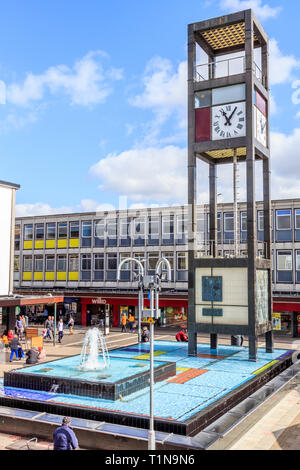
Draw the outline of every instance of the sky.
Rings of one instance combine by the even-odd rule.
[[[119,209],[125,206],[133,208],[182,204],[187,203],[187,24],[253,7],[270,40],[271,114],[272,199],[300,197],[300,53],[299,2],[295,0],[171,0],[84,0],[11,0],[1,3],[0,28],[0,179],[22,185],[17,194],[16,214],[20,216]],[[222,168],[218,181],[219,202],[232,200],[231,165]],[[208,184],[206,168],[198,164],[198,201],[206,203]],[[260,198],[260,168],[257,172],[257,197]],[[240,164],[241,186],[244,180],[244,166]],[[241,200],[245,197],[242,186],[240,193]]]

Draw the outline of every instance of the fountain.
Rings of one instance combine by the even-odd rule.
[[[80,363],[79,368],[83,370],[97,370],[106,369],[110,367],[110,360],[107,347],[106,342],[102,333],[98,328],[93,328],[88,330],[85,336],[80,358]],[[102,360],[99,360],[99,351],[102,358]]]
[[[51,392],[111,400],[115,400],[145,388],[149,386],[150,371],[149,362],[132,358],[120,357],[109,357],[107,346],[104,337],[98,328],[90,328],[85,335],[83,346],[80,355],[69,357],[11,371],[4,374],[4,386]],[[161,381],[176,374],[176,363],[156,361],[154,367],[155,381]]]

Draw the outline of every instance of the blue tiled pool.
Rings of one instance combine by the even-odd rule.
[[[198,344],[197,357],[188,357],[188,344],[169,341],[155,341],[155,364],[166,362],[176,362],[176,376],[155,384],[154,389],[154,413],[156,417],[183,422],[244,383],[253,379],[261,368],[268,368],[288,350],[277,349],[271,354],[267,354],[264,349],[258,349],[258,362],[248,362],[248,350],[242,347],[222,346],[215,350],[211,350],[208,344]],[[6,395],[54,403],[64,403],[70,405],[94,408],[144,416],[149,415],[149,388],[143,389],[129,395],[125,398],[114,401],[110,400],[98,399],[28,390],[8,388],[0,387],[0,395]],[[129,369],[133,369],[139,364],[149,369],[149,344],[142,344],[114,350],[109,352],[112,364],[116,365],[119,376],[126,375]],[[60,367],[69,364],[71,375],[76,358],[67,358],[56,362],[55,369],[48,372],[60,374]],[[52,367],[54,362],[37,365],[26,369],[35,373],[39,370]],[[98,375],[109,374],[109,370],[96,372]]]

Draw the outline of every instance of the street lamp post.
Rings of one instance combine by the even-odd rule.
[[[155,438],[154,421],[154,402],[153,398],[154,392],[154,318],[158,319],[159,315],[159,296],[161,277],[159,273],[160,269],[164,263],[167,267],[168,276],[168,280],[172,279],[171,278],[171,267],[169,262],[166,258],[162,258],[157,261],[155,272],[155,276],[151,277],[152,278],[149,283],[150,291],[150,317],[152,320],[150,324],[150,421],[148,441],[148,450],[155,450],[156,448]],[[155,312],[154,309],[154,295],[155,297]]]
[[[137,264],[139,269],[138,282],[139,291],[138,306],[138,341],[140,344],[141,340],[141,322],[142,314],[144,299],[143,280],[144,276],[144,268],[141,262],[135,258],[131,258],[129,257],[121,261],[118,267],[117,274],[117,280],[120,281],[120,275],[122,266],[127,262],[133,262]]]
[[[156,445],[155,442],[154,417],[154,403],[153,399],[154,383],[154,319],[159,317],[159,295],[161,278],[160,269],[164,263],[167,267],[167,279],[171,281],[171,267],[169,262],[166,258],[162,257],[157,262],[154,276],[144,276],[144,269],[142,263],[138,260],[134,258],[126,258],[119,264],[117,274],[117,280],[120,281],[120,275],[123,264],[130,261],[138,264],[139,268],[138,287],[139,285],[139,299],[138,322],[138,334],[139,342],[141,342],[141,319],[143,310],[144,296],[144,289],[150,289],[150,314],[148,313],[150,328],[150,414],[149,416],[150,420],[148,438],[148,450],[155,450]]]

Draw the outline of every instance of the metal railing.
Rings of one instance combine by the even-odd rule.
[[[220,78],[234,75],[244,73],[246,69],[245,60],[245,56],[236,57],[219,61],[196,65],[194,69],[194,81],[199,82],[204,81],[215,78]],[[258,80],[262,83],[264,83],[264,77],[262,71],[258,65],[253,61],[253,72]]]
[[[242,239],[235,243],[234,240],[225,240],[218,240],[216,245],[215,240],[209,240],[203,241],[199,244],[197,246],[198,257],[212,257],[214,252],[216,252],[216,258],[248,258],[247,240]],[[258,242],[257,252],[256,257],[262,259],[266,259],[267,247],[267,242]]]

